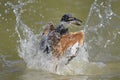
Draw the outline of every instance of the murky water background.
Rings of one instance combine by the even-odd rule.
[[[59,0],[61,1],[54,0],[50,1],[46,0],[39,0],[35,1],[31,0],[25,1],[27,0],[15,0],[11,1],[1,0],[0,3],[0,38],[0,80],[55,80],[97,80],[95,79],[104,80],[119,80],[120,78],[120,49],[120,14],[120,1],[118,0],[94,0],[96,1],[88,0],[75,0],[77,1],[71,0]],[[32,46],[38,43],[39,41],[39,34],[42,29],[42,26],[46,24],[51,21],[53,21],[56,25],[59,24],[59,21],[61,17],[64,13],[71,13],[82,20],[83,21],[83,25],[82,27],[73,29],[75,31],[78,29],[84,29],[86,38],[85,39],[85,47],[88,51],[81,50],[81,53],[82,54],[78,55],[83,57],[78,57],[71,62],[71,64],[66,67],[62,68],[64,69],[59,69],[59,74],[68,75],[78,75],[76,76],[61,76],[44,71],[40,70],[39,68],[47,66],[41,66],[40,62],[44,59],[40,59],[45,55],[36,54],[36,50],[39,46]]]

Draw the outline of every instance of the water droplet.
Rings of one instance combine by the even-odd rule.
[[[36,10],[32,11],[35,13],[36,13]]]
[[[7,6],[7,3],[3,4],[6,6]]]
[[[18,3],[22,3],[20,2],[22,1],[18,0]]]
[[[40,15],[39,13],[40,17],[44,18],[44,17],[41,13]]]
[[[110,40],[107,40],[107,42],[110,42]]]
[[[120,32],[117,33],[120,34]]]
[[[6,13],[8,13],[8,10],[3,11]]]
[[[11,30],[7,29],[5,30],[8,32]]]
[[[14,10],[13,11],[16,15],[16,10]]]
[[[4,20],[7,21],[7,18]]]
[[[100,5],[102,6],[104,2],[103,1]]]
[[[98,26],[102,27],[104,25],[102,23]]]
[[[102,18],[101,14],[99,14],[99,18]]]
[[[4,17],[2,17],[2,20],[4,20]]]

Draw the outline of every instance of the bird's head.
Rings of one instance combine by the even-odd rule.
[[[79,26],[81,26],[82,22],[81,20],[74,17],[70,14],[64,14],[61,19],[61,23],[73,24]]]

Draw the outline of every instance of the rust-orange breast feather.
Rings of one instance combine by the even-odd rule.
[[[55,47],[54,45],[54,49],[53,52],[54,56],[59,57],[61,55],[63,55],[68,48],[73,46],[77,41],[81,47],[82,43],[83,45],[84,37],[84,32],[82,31],[78,31],[80,32],[71,32],[67,34],[62,36],[60,41],[59,42]]]

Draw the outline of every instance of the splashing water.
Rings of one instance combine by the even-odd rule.
[[[112,55],[112,50],[111,52],[112,47],[116,46],[116,39],[118,42],[118,37],[120,36],[119,31],[120,31],[119,24],[120,17],[114,13],[112,12],[111,7],[110,1],[102,2],[95,0],[92,6],[87,20],[85,26],[85,30],[84,28],[86,38],[85,39],[85,43],[83,47],[82,46],[78,52],[77,58],[76,56],[69,64],[65,65],[66,61],[66,57],[64,57],[58,61],[56,62],[54,58],[53,58],[51,54],[46,54],[39,50],[39,48],[40,34],[34,34],[32,30],[21,20],[22,8],[23,6],[29,4],[27,3],[32,3],[31,1],[25,2],[24,3],[20,1],[18,5],[13,5],[12,3],[8,2],[7,4],[10,6],[12,6],[13,11],[16,17],[16,31],[18,35],[19,39],[19,46],[18,48],[19,56],[24,59],[24,60],[29,68],[37,69],[41,69],[55,73],[63,75],[77,75],[75,74],[87,75],[98,74],[109,73],[110,68],[104,63],[102,62],[109,60],[113,60],[114,57],[110,57],[114,55]],[[116,55],[114,60],[119,60],[119,53],[117,57]],[[95,61],[95,60],[99,62],[92,62],[88,61],[91,60]],[[56,69],[55,71],[56,65],[57,63],[58,65],[57,71]],[[117,21],[119,23],[115,24],[117,23],[113,21]],[[117,51],[119,47],[116,47],[116,49]],[[111,30],[109,29],[110,27],[111,29]],[[107,36],[102,36],[105,35]],[[86,50],[87,48],[87,52]],[[89,52],[89,56],[88,55]]]
[[[120,61],[120,53],[119,55],[120,49],[119,51],[120,47],[120,33],[119,35],[120,29],[120,25],[119,20],[120,22],[120,16],[114,13],[111,8],[112,6],[111,7],[112,0],[108,0],[103,2],[104,1],[100,0],[102,1],[96,0],[95,1],[92,6],[86,22],[85,28],[86,36],[85,34],[86,38],[87,47],[89,54],[89,59],[92,61],[98,61],[107,62]]]
[[[65,57],[64,57],[58,62],[57,60],[57,63],[56,63],[54,58],[53,58],[52,54],[46,54],[41,51],[40,51],[39,47],[40,48],[39,44],[40,40],[40,34],[42,33],[36,34],[34,34],[32,30],[33,29],[30,29],[27,25],[23,24],[25,23],[21,20],[22,8],[25,4],[25,3],[20,2],[20,4],[16,5],[11,4],[13,3],[8,2],[7,4],[11,6],[12,6],[14,14],[15,14],[16,18],[16,27],[15,29],[18,35],[19,39],[19,46],[18,48],[19,56],[24,59],[24,61],[28,64],[26,65],[30,68],[41,69],[49,71],[55,73],[61,74],[63,72],[60,72],[61,68],[57,70],[57,72],[55,71],[56,65],[57,64],[59,64],[61,65],[57,67],[63,66],[65,66],[66,62],[65,61]],[[63,67],[63,68],[64,69],[66,67]],[[82,60],[82,55],[81,58]]]

